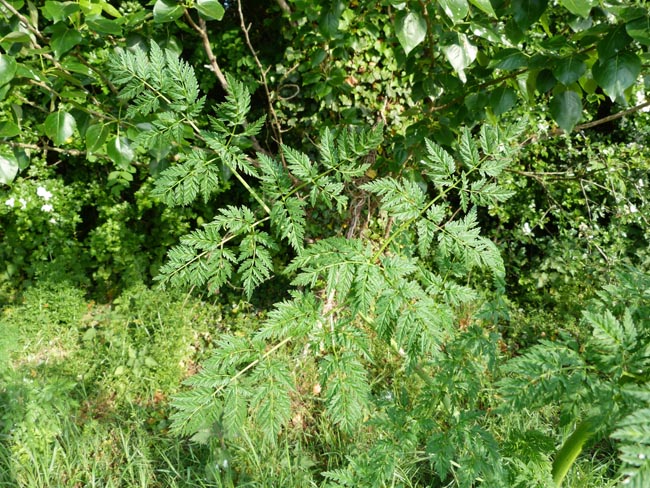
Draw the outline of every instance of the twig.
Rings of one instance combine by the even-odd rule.
[[[191,27],[198,33],[201,38],[204,49],[208,57],[212,71],[214,72],[224,91],[228,91],[228,84],[226,79],[218,64],[217,60],[212,50],[207,32],[207,27],[204,19],[199,18],[199,25],[196,24],[186,8],[184,13],[187,20]]]
[[[29,30],[37,37],[42,41],[46,41],[46,39],[38,29],[34,27],[26,17],[19,12],[10,4],[5,0],[0,0],[0,3],[8,10],[16,16],[25,27]]]
[[[240,20],[240,25],[245,37],[246,42],[260,71],[262,84],[267,98],[269,110],[272,118],[271,126],[277,142],[281,147],[283,143],[281,126],[275,110],[273,106],[273,98],[270,92],[268,85],[266,74],[268,70],[265,70],[251,42],[249,35],[250,26],[246,26],[241,4],[241,0],[237,0],[238,11]],[[282,149],[279,153],[283,164],[285,168],[287,166]]]
[[[288,4],[287,4],[285,0],[276,0],[277,3],[280,8],[285,14],[290,15],[291,15],[291,10]]]

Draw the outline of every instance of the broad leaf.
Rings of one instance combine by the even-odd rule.
[[[626,89],[634,84],[641,70],[641,62],[639,58],[636,54],[629,52],[625,52],[606,60],[600,59],[595,63],[592,69],[594,80],[602,87],[604,92],[613,100],[623,96]]]
[[[198,11],[201,16],[207,19],[212,20],[220,20],[223,18],[225,11],[223,7],[218,0],[198,0],[195,5],[195,7]]]
[[[55,145],[59,146],[70,141],[67,140],[71,138],[76,127],[76,120],[70,113],[63,111],[58,111],[50,114],[46,119],[44,125],[45,134],[53,141]]]
[[[395,23],[396,33],[399,41],[404,50],[407,55],[425,39],[427,28],[426,20],[418,13],[413,11],[408,13],[398,12]]]
[[[157,0],[154,6],[153,12],[154,16],[154,22],[159,23],[165,23],[174,21],[183,15],[184,7],[171,0]]]
[[[124,137],[117,137],[110,140],[107,145],[107,151],[108,155],[115,164],[116,166],[124,168],[128,166],[130,162],[134,159],[135,155],[133,150],[130,146],[127,139]]]
[[[632,38],[628,35],[624,26],[621,25],[614,28],[598,43],[597,47],[599,58],[604,60],[619,54],[625,50],[632,40]]]
[[[568,10],[572,13],[580,16],[586,18],[590,15],[591,8],[598,5],[598,0],[560,0],[560,3]]]
[[[0,154],[0,184],[10,185],[16,177],[19,167],[18,163],[15,157],[7,155]]]
[[[524,31],[539,19],[546,9],[547,8],[548,0],[520,0],[512,2],[512,6],[515,22],[520,29]]]
[[[495,115],[498,116],[508,111],[515,105],[517,98],[515,90],[509,87],[498,87],[489,94],[489,103],[492,110]]]
[[[458,37],[458,43],[443,47],[443,52],[462,81],[465,83],[467,80],[464,70],[473,63],[476,58],[478,50],[474,45],[469,42],[468,37],[461,33]]]
[[[17,68],[17,63],[13,57],[5,54],[0,54],[0,86],[4,85],[8,83],[14,78]]]
[[[122,26],[116,21],[99,17],[92,19],[87,19],[86,22],[90,30],[103,34],[109,34],[117,36],[122,36]]]
[[[496,17],[496,14],[494,10],[490,1],[491,0],[469,0],[471,4],[475,6],[481,10],[485,13],[493,17]]]
[[[650,45],[650,16],[645,16],[634,20],[626,24],[626,31],[628,35],[638,42],[645,45]]]
[[[580,79],[587,69],[586,65],[581,56],[570,56],[559,61],[552,72],[556,79],[565,85],[569,85]]]
[[[77,45],[82,41],[81,33],[76,29],[68,29],[62,22],[53,26],[53,34],[51,38],[50,44],[57,58],[61,58],[64,54]]]
[[[554,96],[550,103],[550,113],[560,128],[569,133],[575,126],[582,116],[582,103],[578,94],[572,91],[566,91]]]
[[[8,138],[13,137],[20,134],[20,129],[17,124],[11,121],[8,120],[4,121],[0,121],[0,137],[4,137]]]
[[[66,21],[73,14],[80,10],[80,5],[76,2],[68,2],[46,1],[43,7],[40,9],[44,17],[54,22],[54,23]]]
[[[109,133],[109,129],[108,125],[98,124],[89,126],[87,129],[85,135],[86,150],[90,153],[94,152],[101,148],[105,142],[107,138]]]
[[[469,8],[467,0],[438,0],[439,5],[441,6],[447,16],[451,19],[453,23],[458,23],[463,21],[467,16],[469,12]]]

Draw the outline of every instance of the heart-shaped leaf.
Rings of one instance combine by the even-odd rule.
[[[13,57],[5,54],[0,54],[0,86],[4,85],[8,83],[14,78],[17,68],[17,63]]]
[[[110,158],[115,164],[117,166],[126,169],[136,156],[128,141],[125,137],[117,137],[110,140],[107,145],[107,153]]]
[[[576,92],[570,91],[565,91],[554,96],[549,105],[550,113],[560,128],[567,132],[571,132],[582,116],[582,103],[580,97]]]
[[[59,111],[51,114],[47,117],[44,124],[45,133],[57,146],[65,144],[73,134],[76,127],[76,120],[70,113],[63,111]]]
[[[7,155],[0,154],[0,184],[8,185],[12,183],[16,176],[18,172],[19,166],[17,161],[15,157]]]
[[[183,15],[184,7],[171,0],[157,0],[154,6],[153,12],[154,16],[154,22],[159,23],[165,23],[174,21]]]
[[[407,55],[424,40],[427,30],[427,25],[425,19],[418,13],[414,11],[406,13],[402,11],[397,14],[395,25],[397,37],[404,50]]]
[[[201,16],[207,19],[212,20],[220,20],[223,18],[225,11],[223,7],[218,0],[198,0],[195,4],[195,6]]]
[[[636,54],[629,52],[624,52],[605,60],[600,59],[595,63],[592,69],[594,80],[602,87],[604,92],[613,100],[624,96],[624,91],[629,87],[634,84],[641,70],[641,61]]]

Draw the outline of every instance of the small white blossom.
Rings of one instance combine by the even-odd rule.
[[[48,190],[41,186],[40,185],[37,189],[37,194],[38,196],[43,198],[45,201],[49,201],[52,197],[52,193],[48,191]]]
[[[642,178],[640,178],[637,183],[637,187],[641,189],[642,188],[645,186],[644,181]]]
[[[47,212],[51,212],[53,210],[53,206],[49,204],[44,204],[41,208],[42,211]]]
[[[51,218],[49,221],[49,223],[54,224],[58,223],[56,222],[58,221],[54,218]]]
[[[638,212],[638,209],[635,204],[631,203],[630,204],[625,206],[626,213],[630,214]]]
[[[13,208],[15,204],[15,199],[12,197],[5,201],[5,205],[6,205]]]
[[[26,200],[22,198],[20,198],[19,201],[21,204],[21,208],[24,209],[26,208],[27,204]]]
[[[523,226],[523,231],[524,235],[532,235],[532,230],[528,222],[525,222]]]

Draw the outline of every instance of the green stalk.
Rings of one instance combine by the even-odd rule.
[[[598,424],[598,417],[591,417],[581,422],[570,436],[566,440],[558,452],[552,466],[552,476],[556,487],[561,487],[563,480],[576,459],[581,452],[585,443],[595,434]]]

